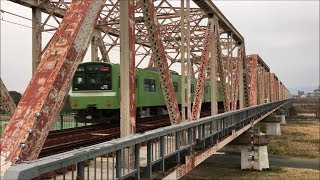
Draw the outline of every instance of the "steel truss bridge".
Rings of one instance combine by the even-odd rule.
[[[71,85],[72,78],[78,65],[83,59],[90,44],[91,61],[98,61],[113,62],[115,53],[119,56],[121,75],[121,136],[137,139],[135,143],[125,139],[118,140],[115,151],[118,157],[121,149],[131,146],[140,146],[142,135],[134,135],[136,130],[135,117],[136,112],[135,104],[134,71],[136,67],[155,67],[158,71],[172,127],[166,128],[171,130],[158,137],[160,148],[162,139],[170,133],[175,137],[175,154],[182,153],[181,149],[188,151],[187,157],[192,156],[201,158],[206,156],[194,154],[189,148],[195,140],[189,135],[190,129],[200,127],[196,132],[203,133],[195,137],[202,142],[205,148],[211,141],[212,148],[216,147],[213,142],[217,134],[220,142],[230,142],[219,139],[231,132],[231,136],[244,131],[259,119],[253,117],[264,116],[278,108],[291,96],[290,92],[257,54],[246,55],[244,38],[213,3],[211,0],[184,0],[180,1],[158,0],[72,0],[9,0],[15,3],[32,9],[32,38],[33,76],[18,106],[15,107],[4,84],[1,80],[1,108],[11,113],[11,118],[1,138],[1,175],[5,172],[11,173],[16,162],[35,160],[38,156],[45,140],[58,114]],[[206,79],[211,79],[211,111],[212,117],[199,120],[204,90],[204,83]],[[170,70],[179,67],[182,80],[182,107],[180,112],[170,76]],[[217,112],[217,82],[221,83],[222,87],[224,110],[228,115],[226,119],[226,114],[214,116]],[[193,102],[191,102],[190,87],[190,77],[197,77],[197,84]],[[46,46],[42,48],[42,35],[45,31],[55,33]],[[153,130],[146,140],[148,147],[153,146],[151,140],[155,138],[151,134],[157,132]],[[149,176],[151,166],[155,163],[153,157],[148,155]],[[186,134],[187,138],[185,144],[181,144],[178,137]],[[134,173],[139,174],[138,163],[134,167]],[[221,124],[213,129],[215,119]],[[115,176],[119,178],[124,175],[117,171]],[[10,13],[9,10],[1,10],[1,13]],[[188,162],[195,166],[199,161]],[[186,166],[181,172],[190,171]],[[161,162],[166,158],[162,153]],[[123,141],[125,146],[119,147]],[[39,159],[40,164],[46,162]],[[106,153],[111,151],[108,146]],[[240,116],[234,119],[235,114]]]

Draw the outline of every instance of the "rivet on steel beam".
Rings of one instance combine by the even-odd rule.
[[[30,129],[26,131],[29,133],[30,134],[34,132],[34,129]]]
[[[21,148],[24,149],[26,148],[26,144],[23,142],[21,142],[20,145]]]
[[[34,115],[34,117],[40,117],[40,112],[35,112]]]

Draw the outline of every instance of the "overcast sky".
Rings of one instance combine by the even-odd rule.
[[[271,69],[289,89],[298,88],[310,87],[314,88],[319,86],[319,1],[258,1],[217,1],[215,3],[222,12],[237,29],[245,39],[247,54],[257,53],[268,64]],[[9,90],[24,91],[31,78],[31,65],[32,61],[31,48],[31,29],[26,27],[15,25],[1,20],[1,77]],[[25,17],[31,18],[31,9],[23,7],[14,3],[1,0],[1,9],[21,15]],[[5,13],[2,17],[4,20],[17,22],[31,27],[31,21],[25,20],[11,16]],[[49,40],[50,34],[44,33],[44,41]]]

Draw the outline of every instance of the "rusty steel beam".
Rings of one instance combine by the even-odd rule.
[[[244,94],[245,89],[244,82],[244,70],[243,68],[244,64],[244,60],[246,56],[245,51],[245,47],[243,43],[242,43],[240,44],[239,45],[241,58],[239,64],[239,94],[238,92],[239,96],[239,107],[240,109],[246,107],[244,95],[245,93]]]
[[[221,44],[219,40],[216,45],[217,45],[217,68],[219,76],[222,89],[223,98],[224,112],[226,112],[230,110],[229,100],[227,92],[226,76],[226,72],[225,72],[223,59],[222,55]]]
[[[211,48],[211,43],[213,36],[213,29],[214,25],[212,22],[213,18],[209,18],[208,21],[207,31],[205,41],[205,46],[202,53],[200,61],[200,66],[198,72],[198,77],[195,95],[194,96],[194,100],[192,108],[192,120],[196,120],[199,119],[200,115],[201,107],[203,98],[205,81],[206,77],[206,72],[208,67],[209,59],[209,55]]]
[[[237,108],[237,103],[239,94],[239,90],[240,70],[239,70],[241,66],[240,66],[242,62],[242,51],[240,46],[239,46],[237,54],[238,57],[236,58],[233,61],[232,60],[234,73],[232,72],[231,76],[233,76],[232,80],[233,90],[232,94],[233,98],[231,99],[234,100],[230,103],[232,103],[232,110],[236,110]]]
[[[1,167],[2,173],[10,166],[18,161],[25,160],[32,160],[37,158],[50,129],[52,129],[63,103],[62,103],[69,90],[72,78],[78,65],[82,60],[88,47],[93,29],[99,15],[104,4],[104,0],[84,0],[80,1],[73,1],[58,29],[52,38],[42,58],[37,70],[29,84],[15,112],[11,118],[1,138]]]
[[[275,94],[275,89],[274,84],[275,78],[273,73],[270,73],[270,102],[274,102],[275,100],[275,95],[274,92]]]
[[[134,1],[120,1],[120,29],[121,27],[120,40],[120,76],[121,80],[120,81],[121,85],[120,94],[120,127],[121,137],[127,136],[136,132],[136,114],[135,91],[135,35],[134,6],[135,8]]]
[[[0,109],[5,111],[9,114],[12,115],[14,112],[16,108],[16,106],[6,87],[1,78],[0,79],[0,92],[1,90],[0,95]]]
[[[160,35],[160,30],[158,22],[156,16],[155,11],[154,4],[153,0],[141,0],[140,3],[143,12],[146,28],[147,26],[149,40],[151,44],[152,54],[153,52],[155,56],[155,60],[154,62],[159,73],[159,77],[160,81],[167,107],[171,123],[172,124],[176,124],[181,122],[181,117],[178,106],[177,99],[174,92],[172,81],[170,76],[169,69],[166,56],[164,47]]]
[[[237,42],[241,42],[244,43],[244,39],[242,36],[236,29],[228,20],[218,8],[213,4],[212,0],[193,0],[195,4],[197,4],[202,10],[208,14],[213,14],[218,17],[219,21],[219,26],[226,32],[230,32],[230,31],[234,34],[234,38]]]
[[[212,115],[218,114],[218,96],[217,69],[217,61],[218,57],[217,56],[217,44],[219,40],[218,21],[217,17],[215,15],[213,18],[214,27],[214,31],[213,35],[214,35],[211,41],[211,46],[210,69],[210,73],[211,91],[211,98],[210,96],[211,102],[211,115]]]
[[[42,41],[41,26],[41,12],[40,10],[36,8],[32,8],[32,74],[34,74],[40,62],[40,57],[42,45]]]
[[[256,55],[249,55],[251,56],[247,56],[246,60],[248,64],[247,69],[246,68],[249,78],[249,83],[248,81],[249,87],[249,106],[252,106],[257,105],[257,73],[258,59]]]

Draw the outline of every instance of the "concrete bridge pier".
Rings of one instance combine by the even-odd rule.
[[[286,107],[285,108],[281,108],[279,109],[275,112],[277,116],[280,116],[281,120],[280,124],[286,124],[286,119],[285,118],[286,116],[289,117],[289,110],[288,109],[290,108]]]
[[[280,125],[283,119],[284,119],[285,122],[284,114],[283,116],[276,115],[272,115],[274,116],[269,116],[263,120],[261,121],[264,122],[266,125],[266,134],[269,135],[275,135],[280,136],[281,134],[281,130]]]
[[[243,145],[241,147],[241,169],[251,169],[260,170],[269,168],[269,163],[268,156],[267,145],[261,146],[253,146],[253,151],[251,146],[247,146]]]
[[[241,169],[251,169],[260,170],[269,168],[269,164],[267,146],[269,143],[269,136],[264,134],[260,134],[260,131],[259,134],[254,135],[250,133],[245,133],[240,136],[234,140],[233,144],[236,144],[240,146],[241,152]]]

